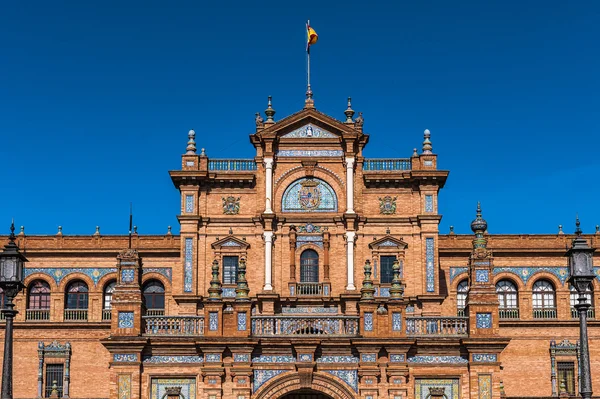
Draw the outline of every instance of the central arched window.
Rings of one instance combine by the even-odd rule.
[[[316,250],[308,249],[303,251],[300,257],[300,282],[305,283],[315,283],[319,282],[319,256]]]
[[[165,306],[165,290],[163,285],[160,281],[156,280],[150,280],[144,284],[143,289],[143,293],[144,301],[146,308],[146,315],[163,315]]]
[[[463,280],[458,284],[457,289],[457,313],[460,317],[465,315],[465,311],[466,303],[468,292],[468,282],[467,280]]]
[[[534,283],[532,291],[533,313],[534,318],[556,318],[555,292],[554,287],[548,280],[539,280]]]
[[[575,305],[579,303],[578,299],[579,295],[575,287],[570,285],[570,297],[571,317],[576,319],[580,317],[575,307]],[[585,292],[584,296],[587,303],[591,305],[587,312],[587,318],[594,318],[593,298],[593,293],[589,286],[588,287]]]
[[[35,280],[29,287],[29,292],[27,309],[34,310],[50,309],[50,288],[47,282],[40,280]]]
[[[68,285],[67,289],[66,298],[66,309],[88,309],[88,286],[84,282],[80,281],[74,281]]]
[[[518,301],[517,288],[511,281],[507,280],[500,280],[496,285],[496,291],[498,296],[499,306],[499,313],[500,318],[519,318],[518,305]]]

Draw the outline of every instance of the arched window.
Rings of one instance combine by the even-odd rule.
[[[468,282],[467,280],[463,280],[458,284],[457,289],[457,313],[460,317],[465,315],[465,311],[466,303],[468,292]]]
[[[571,316],[575,319],[579,318],[578,312],[575,308],[575,305],[580,302],[578,301],[579,295],[575,287],[570,285],[570,298]],[[590,304],[592,306],[588,310],[587,314],[588,318],[594,318],[593,297],[593,293],[589,285],[584,295],[586,299],[586,303]]]
[[[147,311],[146,312],[147,315],[163,315],[165,306],[165,290],[163,285],[160,281],[156,280],[150,280],[144,284],[143,288],[143,292],[144,302],[146,306]]]
[[[307,283],[315,283],[319,282],[319,256],[316,250],[308,249],[301,253],[300,260],[300,282]]]
[[[67,288],[66,299],[66,309],[88,309],[88,286],[84,282],[80,281],[74,281],[69,284]]]
[[[539,280],[534,283],[532,292],[533,312],[534,318],[556,318],[555,293],[554,287],[548,280]]]
[[[498,296],[499,304],[499,315],[501,319],[508,318],[519,318],[518,305],[518,300],[517,289],[515,285],[511,281],[507,280],[500,280],[496,285],[496,291]]]
[[[50,287],[48,283],[41,280],[37,280],[30,284],[29,288],[29,292],[27,309],[32,310],[45,310],[50,308]]]
[[[106,285],[104,289],[103,302],[103,309],[104,309],[108,310],[112,308],[112,298],[114,290],[116,285],[116,281],[111,281]]]

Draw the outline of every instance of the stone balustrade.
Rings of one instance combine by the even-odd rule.
[[[447,336],[468,336],[468,317],[406,317],[406,332],[407,336],[434,336],[438,337]]]
[[[394,159],[365,159],[363,165],[363,171],[394,171],[411,170],[412,166],[411,164],[411,160],[407,158],[398,158]]]
[[[26,309],[26,320],[29,321],[49,321],[50,319],[50,309]]]
[[[252,159],[213,159],[208,161],[208,170],[213,171],[256,171],[257,167],[256,162]]]
[[[204,335],[204,316],[143,316],[145,323],[145,334],[152,336],[200,336]]]
[[[358,336],[358,332],[359,317],[353,316],[336,316],[338,315],[326,316],[317,315],[287,316],[276,315],[274,316],[252,316],[252,335],[256,337],[289,336],[330,336],[351,337]]]
[[[88,319],[88,310],[86,309],[65,309],[64,312],[64,321],[71,322],[76,322],[87,321]]]

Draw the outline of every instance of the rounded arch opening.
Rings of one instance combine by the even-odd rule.
[[[290,212],[338,212],[338,201],[336,193],[330,184],[323,180],[315,177],[305,177],[294,181],[284,191],[281,202],[281,211],[285,213]]]
[[[151,279],[144,283],[142,291],[143,291],[143,295],[144,303],[146,307],[146,315],[153,316],[164,315],[165,303],[165,290],[164,286],[161,281],[155,279]]]
[[[332,397],[324,394],[318,391],[308,389],[302,390],[303,389],[295,391],[286,394],[279,399],[333,399]]]

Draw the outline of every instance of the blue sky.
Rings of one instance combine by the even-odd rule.
[[[11,216],[31,234],[54,234],[60,224],[65,234],[93,234],[97,224],[105,235],[127,233],[129,202],[134,202],[134,222],[142,234],[163,234],[171,224],[178,231],[179,196],[166,171],[179,168],[190,127],[196,130],[198,144],[213,158],[254,156],[248,137],[254,127],[254,113],[265,109],[267,95],[273,95],[277,120],[302,108],[305,88],[304,22],[309,17],[320,38],[312,53],[312,81],[317,109],[341,119],[348,95],[353,97],[353,108],[364,113],[366,130],[371,136],[365,157],[409,157],[414,147],[421,148],[423,129],[430,129],[439,167],[451,172],[439,199],[443,234],[453,224],[457,233],[467,233],[479,199],[491,233],[556,233],[559,224],[572,233],[577,212],[586,233],[600,223],[598,175],[600,138],[600,56],[598,50],[600,3],[592,1],[505,1],[320,2],[200,2],[196,1],[6,2],[0,13],[0,115],[1,159],[0,232],[7,233]]]

